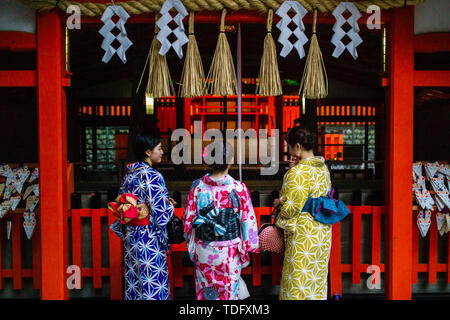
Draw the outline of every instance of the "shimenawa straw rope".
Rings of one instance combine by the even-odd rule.
[[[277,57],[276,46],[271,33],[272,28],[273,14],[272,8],[268,13],[267,24],[267,33],[264,41],[263,54],[261,60],[259,75],[259,83],[256,89],[256,93],[261,95],[268,96],[277,96],[282,94],[282,88],[280,76],[278,66]]]
[[[237,84],[235,68],[228,41],[225,32],[225,23],[226,9],[223,9],[221,17],[220,30],[214,55],[208,74],[206,81],[206,90],[208,94],[224,96],[229,95],[236,95],[237,89]]]
[[[146,90],[145,93],[146,97],[156,98],[175,95],[175,90],[174,90],[168,66],[166,56],[159,55],[159,51],[161,47],[161,43],[157,40],[156,36],[160,30],[156,24],[155,25],[154,37],[151,44],[149,52],[144,69],[144,70],[148,62],[149,68],[149,72]],[[137,88],[139,89],[142,79],[144,72],[142,74]],[[156,22],[159,18],[159,13],[155,18]]]
[[[204,95],[205,89],[205,78],[204,71],[200,54],[194,32],[194,12],[191,10],[189,18],[189,36],[188,34],[189,41],[187,45],[187,49],[182,73],[181,80],[180,88],[178,93],[180,97],[191,98]]]
[[[302,88],[303,90],[303,95],[309,99],[320,99],[326,97],[328,94],[328,81],[321,51],[318,42],[316,34],[317,8],[314,10],[313,31],[304,71],[299,90],[299,95],[302,95]]]

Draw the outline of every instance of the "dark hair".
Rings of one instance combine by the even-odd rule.
[[[294,147],[296,143],[298,143],[305,149],[309,151],[315,149],[317,145],[317,138],[316,134],[310,132],[302,127],[296,126],[297,127],[290,128],[287,133],[285,137],[285,141],[292,147]]]
[[[148,150],[152,150],[161,142],[161,138],[157,137],[153,137],[148,135],[138,134],[136,137],[133,145],[133,149],[136,156],[139,160],[142,160],[146,158],[146,156],[145,152]]]
[[[220,147],[213,143],[212,143],[204,148],[204,157],[209,156],[215,160],[216,155],[216,151],[222,153],[221,161],[217,162],[215,161],[207,165],[214,171],[222,171],[226,170],[232,159],[234,155],[234,151],[232,146],[228,143],[220,143]]]

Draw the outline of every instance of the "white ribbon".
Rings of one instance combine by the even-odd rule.
[[[8,200],[3,202],[0,204],[0,218],[7,214],[13,203],[13,201],[12,200]]]
[[[39,168],[35,168],[33,172],[30,177],[29,182],[30,183],[35,180],[39,178]]]
[[[175,51],[180,59],[183,57],[182,46],[188,42],[188,38],[185,34],[185,29],[182,21],[184,17],[188,15],[188,13],[183,5],[180,0],[166,0],[163,5],[160,11],[161,16],[156,23],[160,30],[157,36],[158,41],[161,43],[161,48],[159,52],[160,55],[164,55],[170,50],[171,46]],[[166,38],[172,33],[174,33],[177,39],[177,40],[172,43]],[[177,25],[176,29],[172,30],[168,25],[173,19]],[[178,14],[173,18],[169,12],[173,8],[177,9]]]
[[[446,190],[439,190],[441,191],[436,191],[435,200],[436,205],[439,211],[441,211],[443,210],[445,206],[450,209],[450,203],[449,192]]]
[[[426,210],[425,213],[419,213],[417,217],[417,223],[422,237],[425,237],[430,227],[431,223],[431,212],[428,210]]]
[[[285,57],[291,52],[292,48],[296,47],[295,48],[299,54],[301,60],[305,56],[305,52],[303,47],[308,41],[308,39],[304,33],[305,29],[302,19],[306,15],[307,11],[299,2],[295,1],[286,1],[277,9],[276,14],[281,17],[281,19],[276,26],[281,32],[281,33],[277,41],[283,45],[283,47],[280,56]],[[293,45],[289,40],[289,38],[293,33],[298,39]],[[288,26],[293,21],[298,27],[293,31],[290,30]],[[296,15],[292,18],[289,17],[288,13],[291,8],[296,12]]]
[[[13,212],[16,209],[21,200],[21,197],[19,196],[14,196],[16,197],[12,197],[8,200],[11,201],[12,201],[11,208],[10,208]]]
[[[7,220],[7,239],[10,240],[11,236],[12,225],[12,221],[11,220]]]
[[[413,164],[413,177],[416,176],[417,178],[421,178],[422,176],[422,163],[420,162],[416,162],[414,163]]]
[[[435,203],[428,190],[424,189],[422,191],[418,190],[414,191],[414,194],[417,201],[420,207],[423,209],[433,210],[433,206]]]
[[[358,33],[360,30],[357,21],[361,16],[361,14],[357,8],[354,3],[348,2],[341,2],[335,9],[332,14],[336,17],[336,22],[333,28],[334,34],[331,41],[336,47],[332,55],[333,57],[337,58],[347,49],[355,60],[358,58],[358,54],[356,48],[363,42],[361,38]],[[346,34],[352,41],[346,45],[343,44],[341,40]],[[346,32],[341,28],[347,21],[352,28],[347,32]],[[346,20],[342,15],[347,9],[352,15]]]
[[[36,225],[35,213],[33,212],[24,212],[23,217],[24,219],[23,226],[26,233],[27,238],[30,239],[31,239],[32,235]]]
[[[439,163],[437,162],[432,162],[434,163],[428,162],[425,165],[425,172],[429,179],[433,178],[439,169]]]
[[[123,7],[119,6],[108,6],[105,10],[103,14],[101,19],[104,23],[104,26],[98,31],[104,38],[101,47],[105,52],[102,61],[105,63],[109,62],[113,55],[117,53],[118,57],[122,60],[123,64],[127,62],[125,53],[127,50],[133,43],[128,39],[127,34],[125,27],[125,23],[129,17],[128,13],[127,13]],[[115,49],[111,45],[114,40],[117,40],[121,44],[119,48]],[[120,33],[116,36],[110,32],[116,27],[120,30]],[[115,23],[110,19],[115,15],[119,16],[120,19]]]

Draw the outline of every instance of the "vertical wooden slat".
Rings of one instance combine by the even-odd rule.
[[[412,217],[413,215],[413,221],[412,240],[413,241],[412,246],[412,283],[417,283],[418,281],[418,267],[419,261],[418,261],[419,239],[419,231],[415,222],[417,220],[417,216],[418,212],[414,211]]]
[[[428,260],[429,258],[428,265],[428,284],[432,284],[436,283],[437,277],[437,237],[438,233],[437,229],[437,225],[435,217],[436,212],[432,212],[431,224],[428,233]]]
[[[5,230],[5,224],[6,226],[5,220],[7,219],[1,219],[0,222],[0,290],[4,289],[3,288],[3,230]]]
[[[65,75],[65,35],[62,17],[56,10],[45,14],[37,13],[36,18],[37,46],[37,74],[38,128],[40,181],[41,241],[42,282],[41,289],[41,300],[69,299],[69,292],[66,284],[67,253],[68,238],[67,213],[68,206],[67,199],[67,131],[66,96],[63,81]]]
[[[372,265],[380,266],[380,257],[381,235],[381,215],[382,207],[372,207],[372,261]]]
[[[251,264],[252,274],[252,280],[253,286],[260,286],[261,284],[261,267],[260,254],[256,254],[258,255],[253,255],[252,266]]]
[[[171,246],[172,250],[172,268],[171,266],[173,277],[173,287],[183,287],[183,279],[185,267],[184,269],[183,265],[183,252],[187,249],[183,249],[185,243],[175,244]],[[183,214],[184,210],[183,208],[175,208],[174,214],[181,219]]]
[[[360,284],[360,276],[361,254],[361,210],[359,206],[354,206],[352,214],[353,218],[352,229],[352,284]]]
[[[389,28],[389,45],[390,79],[388,118],[387,122],[389,126],[387,138],[386,166],[390,168],[385,180],[386,184],[385,189],[389,196],[386,202],[387,248],[385,298],[390,299],[410,300],[412,296],[411,274],[412,268],[412,223],[411,218],[412,208],[411,193],[412,187],[411,170],[413,162],[414,95],[414,7],[408,6],[404,8],[394,8],[391,12],[391,22]]]
[[[174,286],[177,287],[182,287],[183,285],[183,266],[182,262],[183,252],[173,252],[173,261],[174,267],[173,265],[174,279]]]
[[[163,119],[162,123],[163,127],[162,126],[162,131],[166,132],[167,131],[168,119],[169,121],[168,117],[169,117],[168,111],[168,107],[162,107],[162,111]]]
[[[340,228],[340,223],[337,223],[332,226],[332,243],[330,255],[330,268],[329,272],[330,276],[330,291],[331,295],[337,294],[342,295],[342,288],[341,253]],[[352,210],[350,206],[349,205],[349,209]]]
[[[447,283],[450,283],[450,234],[447,233]]]
[[[170,250],[167,254],[167,262],[168,266],[169,282],[171,298],[173,299],[174,297],[174,287],[173,270],[173,266],[172,262],[173,256],[171,251]]]
[[[122,282],[123,276],[122,260],[123,258],[123,248],[122,241],[112,230],[108,228],[109,248],[109,256],[110,286],[110,296],[111,300],[121,300],[123,296],[122,290],[123,288]],[[108,225],[110,225],[117,219],[111,215],[108,215]]]
[[[85,213],[90,215],[91,209],[72,209],[71,211],[72,245],[72,264],[79,267],[81,271],[83,267],[82,260],[82,241],[81,218],[81,214]],[[81,278],[80,283],[81,287],[83,286],[82,283],[83,278]]]
[[[37,224],[36,224],[32,239],[32,248],[33,270],[33,285],[34,289],[41,289],[41,248],[40,225],[40,213],[36,211],[36,218]]]
[[[281,271],[280,254],[274,253],[272,253],[272,273],[271,271],[272,279],[272,285],[275,286],[280,284]]]
[[[93,278],[93,288],[102,288],[102,264],[101,266],[102,260],[101,237],[101,213],[107,209],[92,209],[92,244]]]
[[[173,109],[172,125],[172,127],[171,128],[173,132],[177,127],[176,122],[177,117],[176,116],[176,107],[173,107],[172,111]]]
[[[12,246],[13,268],[13,289],[22,289],[23,284],[22,273],[22,233],[23,227],[22,222],[21,215],[17,213],[12,213]]]
[[[253,286],[260,286],[261,284],[261,267],[260,254],[257,254],[252,256],[252,262],[251,266],[252,274],[252,280]],[[255,207],[254,210],[256,219],[259,226],[261,225],[261,215],[270,215],[271,211],[272,208],[267,207],[265,208],[259,207]]]

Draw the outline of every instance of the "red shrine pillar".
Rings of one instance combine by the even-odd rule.
[[[390,66],[390,101],[387,112],[387,123],[388,127],[386,153],[386,190],[387,196],[385,208],[386,215],[386,238],[385,295],[386,299],[397,300],[409,300],[412,296],[412,178],[413,148],[414,82],[414,7],[410,6],[406,8],[397,8],[392,10],[392,14],[389,32],[390,36],[390,50],[389,54]]]
[[[65,34],[61,18],[55,10],[45,15],[37,14],[37,81],[39,152],[40,182],[41,230],[41,250],[42,272],[41,300],[56,300],[69,299],[68,290],[66,284],[66,270],[68,262],[67,212],[68,208],[67,191],[67,147],[66,118],[66,96],[63,82],[65,82]]]

